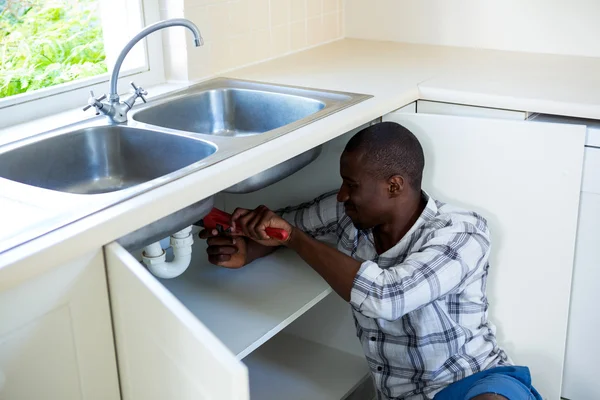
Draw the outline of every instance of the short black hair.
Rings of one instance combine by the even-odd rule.
[[[406,178],[413,189],[417,190],[421,189],[422,176],[425,162],[423,150],[421,144],[412,132],[400,124],[393,122],[382,122],[370,126],[356,133],[345,146],[345,153],[360,151],[367,170],[372,173],[378,178],[387,179],[395,175],[400,175]]]

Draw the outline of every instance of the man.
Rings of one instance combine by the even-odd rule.
[[[232,216],[232,224],[238,234],[232,237],[216,236],[218,232],[201,232],[201,237],[208,238],[209,262],[228,268],[239,268],[283,245],[295,251],[352,307],[359,337],[375,382],[379,399],[542,399],[531,385],[529,370],[525,367],[514,367],[504,351],[497,345],[494,326],[487,319],[486,284],[490,243],[487,221],[477,214],[436,201],[420,189],[425,158],[420,143],[410,131],[396,123],[386,122],[371,126],[357,133],[348,143],[340,159],[340,171],[343,182],[339,191],[321,196],[311,202],[274,212],[262,205],[255,210],[237,209]],[[290,235],[284,243],[271,238],[264,232],[267,227],[285,229]],[[317,240],[336,240],[337,250]]]

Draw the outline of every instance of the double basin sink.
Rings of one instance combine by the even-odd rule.
[[[42,134],[0,147],[0,178],[43,189],[78,195],[94,196],[110,194],[110,202],[114,204],[177,179],[292,131],[371,97],[367,95],[302,88],[223,78],[217,78],[157,99],[130,111],[128,123],[113,125],[101,117]],[[230,193],[248,193],[269,185],[299,170],[317,157],[321,149],[317,147],[224,190]],[[129,248],[139,247],[187,225],[210,210],[212,199],[207,199],[187,208],[197,210],[193,214],[180,218],[168,217],[122,239],[122,244]]]

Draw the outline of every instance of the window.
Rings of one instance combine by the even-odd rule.
[[[69,109],[85,105],[91,89],[98,96],[108,91],[109,72],[122,48],[142,27],[158,21],[158,0],[0,0],[0,128]],[[119,93],[127,92],[129,80],[135,80],[137,84],[147,86],[164,81],[164,71],[162,63],[162,43],[160,34],[152,34],[133,48],[126,58],[120,73]]]

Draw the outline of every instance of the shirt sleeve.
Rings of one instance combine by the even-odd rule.
[[[340,205],[337,201],[337,190],[323,194],[310,202],[304,203],[297,206],[284,208],[275,212],[289,223],[300,229],[314,238],[321,240],[335,240],[337,236],[338,223],[341,210]]]
[[[350,303],[354,308],[367,317],[384,319],[393,321],[435,300],[460,289],[471,281],[474,276],[479,278],[484,272],[489,255],[490,242],[487,226],[480,230],[473,224],[463,222],[455,226],[450,226],[439,230],[426,241],[419,251],[411,254],[402,262],[384,270],[371,260],[363,262],[353,282]]]

